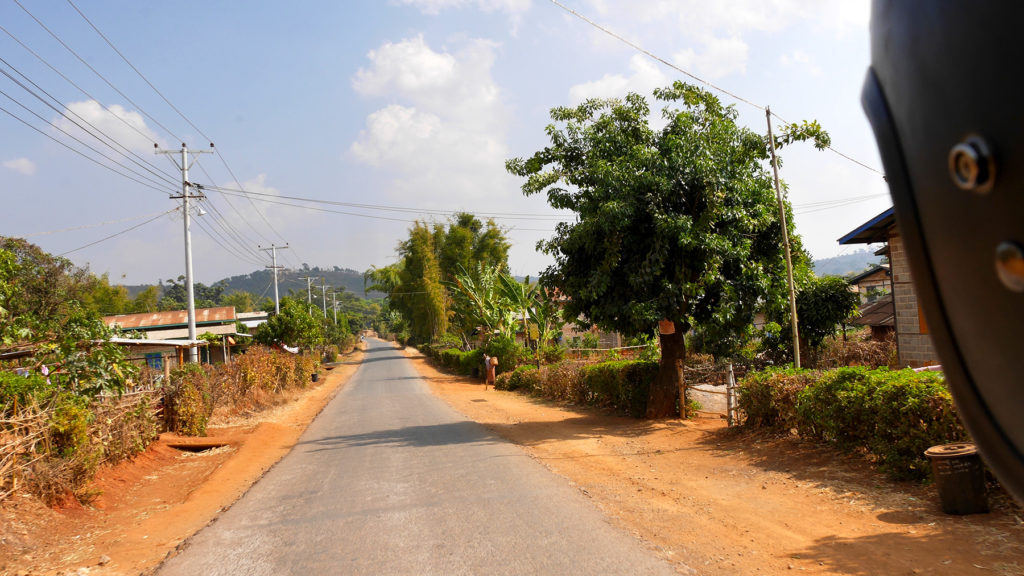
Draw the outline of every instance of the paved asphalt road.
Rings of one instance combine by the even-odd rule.
[[[521,574],[677,574],[675,570],[628,533],[611,526],[591,502],[567,482],[481,426],[466,419],[431,394],[408,360],[387,344],[371,339],[364,364],[306,431],[296,447],[217,520],[189,540],[185,549],[160,567],[159,576],[231,574],[277,575],[354,574],[462,575]]]

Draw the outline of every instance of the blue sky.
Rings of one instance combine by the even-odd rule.
[[[551,261],[533,248],[559,218],[540,197],[522,197],[518,179],[504,172],[504,159],[527,155],[544,146],[549,109],[594,97],[624,96],[628,90],[643,93],[685,77],[597,30],[547,0],[417,0],[271,3],[261,2],[176,2],[19,0],[22,5],[106,79],[100,79],[11,0],[0,0],[1,69],[17,78],[80,124],[83,118],[133,154],[129,160],[99,142],[3,75],[0,82],[0,105],[37,128],[38,132],[0,111],[0,187],[4,199],[0,235],[23,236],[52,253],[60,254],[122,283],[147,283],[184,274],[182,219],[173,199],[175,167],[152,148],[207,148],[209,135],[221,156],[203,155],[190,174],[191,181],[254,193],[249,198],[210,190],[193,227],[195,277],[205,283],[270,264],[258,246],[290,244],[280,255],[282,265],[340,266],[360,270],[393,262],[396,247],[414,218],[444,220],[443,212],[458,210],[494,214],[514,243],[509,260],[514,273],[534,276]],[[868,60],[868,2],[800,0],[748,1],[562,0],[567,5],[678,66],[791,120],[816,119],[831,133],[834,147],[878,170],[882,166],[858,99]],[[796,210],[796,231],[816,258],[840,253],[835,239],[890,205],[881,175],[831,153],[797,145],[785,150],[782,175]],[[54,138],[105,164],[110,162],[59,132],[59,128],[157,182],[148,187],[103,168],[58,144]],[[122,60],[74,9],[75,5],[184,116],[179,115]],[[763,111],[721,95],[725,103],[735,103],[742,123],[762,133],[766,129]],[[301,203],[272,196],[311,198],[365,206],[309,205],[350,214],[331,213],[282,205]],[[74,250],[152,219],[141,227],[83,249]],[[43,63],[11,38],[11,34],[47,62]],[[75,82],[88,96],[55,73],[49,65]]]

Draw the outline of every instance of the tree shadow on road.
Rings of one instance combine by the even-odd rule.
[[[310,446],[309,451],[314,452],[373,446],[424,447],[464,444],[492,444],[502,442],[477,423],[467,421],[421,426],[413,426],[348,435],[334,436],[301,442],[298,444]]]

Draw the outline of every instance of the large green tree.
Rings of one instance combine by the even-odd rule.
[[[650,390],[647,417],[665,417],[675,414],[684,383],[682,367],[686,354],[684,335],[695,326],[713,337],[727,337],[749,330],[755,311],[767,301],[783,297],[786,277],[777,204],[767,163],[767,138],[736,124],[737,113],[708,92],[680,82],[655,92],[657,99],[671,103],[663,110],[664,129],[651,128],[647,101],[635,93],[622,100],[589,100],[578,106],[552,109],[553,124],[546,128],[552,144],[528,158],[507,161],[509,172],[527,178],[521,189],[527,195],[545,193],[551,207],[575,211],[577,222],[559,224],[553,237],[538,246],[556,260],[541,276],[542,284],[562,291],[566,315],[632,336],[649,332],[663,319],[671,322],[672,334],[661,334],[661,368]]]

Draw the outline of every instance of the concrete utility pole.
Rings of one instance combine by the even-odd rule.
[[[337,292],[332,290],[332,295],[333,303],[332,307],[333,311],[334,324],[337,325]]]
[[[774,184],[776,192],[785,251],[789,297],[791,312],[791,326],[794,350],[794,368],[801,368],[800,356],[798,324],[790,244],[788,234],[784,201],[782,196],[778,172],[777,158],[773,139],[770,107],[766,107],[766,115],[768,126],[768,133],[774,176]]]
[[[325,320],[327,319],[326,304],[326,291],[325,278],[321,277],[322,285],[323,310],[323,316]]]
[[[190,225],[190,198],[200,199],[205,197],[201,194],[190,194],[189,187],[193,185],[188,180],[188,169],[201,153],[213,153],[209,150],[198,150],[192,152],[193,156],[191,164],[189,160],[189,151],[185,143],[182,143],[180,153],[181,157],[180,166],[182,177],[182,196],[171,196],[172,199],[182,198],[183,208],[186,280],[188,340],[196,341],[196,331],[193,274]],[[193,363],[198,362],[198,349],[194,346],[189,347],[189,361]],[[161,150],[154,143],[155,153],[172,155],[179,151]],[[210,148],[214,147],[212,142]]]
[[[288,244],[282,247],[278,247],[272,244],[271,248],[259,248],[264,251],[270,251],[272,255],[272,265],[264,268],[273,269],[274,289],[275,315],[280,313],[279,301],[278,278],[278,270],[283,268],[283,266],[277,266],[276,250],[289,248]]]
[[[307,296],[308,310],[310,314],[312,314],[311,293],[311,283],[314,278],[309,276],[300,278],[302,280],[307,280]]]

